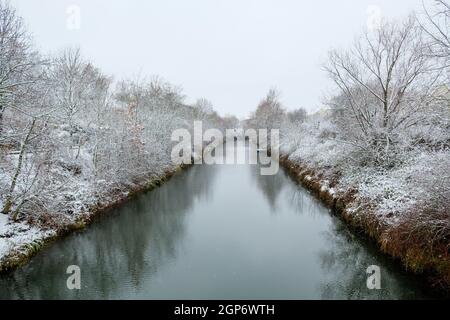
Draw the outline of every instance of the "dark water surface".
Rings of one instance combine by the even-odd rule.
[[[379,253],[374,246],[353,233],[325,207],[304,189],[293,182],[281,169],[276,176],[261,176],[258,166],[237,165],[233,166],[196,166],[174,177],[160,188],[143,195],[100,219],[84,232],[62,239],[39,254],[28,265],[0,278],[0,299],[259,299],[381,299],[430,298],[419,279],[403,272],[401,268]],[[68,291],[66,268],[72,264],[81,267],[81,291]],[[366,268],[377,264],[381,269],[381,290],[368,290]]]

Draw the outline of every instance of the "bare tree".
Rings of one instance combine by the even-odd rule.
[[[21,173],[25,152],[33,131],[36,123],[34,118],[30,123],[28,128],[27,133],[21,145],[18,159],[18,163],[14,174],[12,180],[10,188],[6,198],[5,204],[2,211],[3,214],[9,214],[10,211],[13,204],[13,194],[15,190],[18,178]]]
[[[283,106],[280,101],[280,93],[277,89],[273,88],[269,90],[269,91],[266,97],[261,101],[256,110],[254,114],[254,118],[256,122],[256,126],[262,129],[280,129],[281,125],[284,120],[286,116],[286,112]]]
[[[231,129],[238,128],[240,122],[238,118],[236,116],[232,115],[225,115],[222,119],[223,129]]]
[[[38,157],[28,156],[34,152],[34,144],[45,125],[45,121],[50,111],[46,99],[49,85],[44,80],[44,63],[33,49],[31,40],[25,28],[22,20],[8,2],[0,0],[0,143],[5,146],[1,157],[2,165],[9,168],[11,179],[5,195],[5,201],[1,212],[8,215],[15,206],[13,218],[17,217],[17,209],[24,201],[28,192],[36,179],[38,170],[33,170],[34,178],[24,183],[20,182],[21,198],[17,191],[20,180],[24,178],[25,167],[30,168],[39,162]],[[27,176],[32,170],[27,170]]]
[[[50,71],[50,75],[52,79],[54,88],[54,97],[58,110],[58,117],[68,123],[72,134],[76,131],[77,121],[80,112],[89,112],[90,104],[96,92],[97,85],[103,86],[106,81],[104,76],[90,63],[84,60],[78,48],[69,48],[64,50],[61,54],[54,59]]]
[[[50,68],[49,73],[52,83],[53,103],[56,108],[55,117],[57,121],[67,127],[71,140],[67,146],[75,160],[78,158],[82,145],[87,142],[86,131],[95,123],[100,124],[100,120],[101,110],[105,109],[111,79],[105,76],[89,62],[84,60],[79,49],[68,48],[55,58]]]
[[[423,10],[425,18],[424,21],[417,19],[422,28],[428,36],[435,55],[446,60],[446,64],[445,67],[450,67],[450,4],[444,0],[433,0],[433,6],[427,7],[423,2]]]
[[[442,70],[443,76],[440,86],[436,89],[433,95],[436,99],[435,104],[435,109],[442,109],[439,116],[440,122],[446,122],[450,125],[450,4],[444,0],[433,0],[433,5],[427,7],[424,2],[423,7],[423,14],[418,16],[418,23],[420,24],[426,35],[431,49],[431,53],[439,62],[438,68]]]
[[[345,116],[343,120],[347,122],[345,133],[351,142],[370,154],[377,163],[389,163],[395,146],[401,137],[401,133],[416,125],[422,121],[427,109],[431,93],[439,76],[432,73],[436,66],[430,57],[428,48],[425,44],[422,30],[415,20],[412,16],[402,23],[384,22],[380,28],[373,33],[366,32],[362,38],[358,40],[350,50],[344,51],[331,51],[329,55],[329,61],[325,69],[338,88],[341,114]]]
[[[287,116],[289,120],[292,124],[298,125],[304,122],[307,118],[308,113],[307,112],[304,108],[300,108],[293,111],[288,112],[287,115]]]
[[[211,101],[210,101],[205,98],[199,98],[201,99],[197,99],[197,100],[193,106],[194,110],[194,116],[200,120],[201,120],[205,119],[210,116],[214,113],[213,105]]]
[[[185,98],[180,87],[169,83],[158,77],[120,82],[115,91],[110,90],[112,80],[82,56],[79,49],[67,49],[48,61],[43,61],[37,52],[33,51],[32,43],[24,27],[22,20],[8,2],[0,0],[0,213],[8,214],[14,220],[25,218],[27,222],[38,226],[53,227],[75,220],[79,214],[108,199],[118,191],[125,191],[137,184],[143,184],[176,168],[171,159],[171,132],[182,127],[192,129],[193,121],[200,116],[204,118],[206,127],[221,127],[226,120],[221,119],[206,99],[193,106],[184,105]],[[231,123],[236,119],[227,119]]]
[[[0,0],[0,135],[3,130],[3,120],[6,108],[16,106],[20,106],[22,102],[26,101],[26,95],[33,84],[37,81],[35,67],[41,65],[36,53],[32,50],[30,38],[24,27],[23,21],[16,13],[15,9],[10,6],[9,2]]]

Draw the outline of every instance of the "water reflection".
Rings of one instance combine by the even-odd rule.
[[[332,222],[328,230],[322,233],[325,245],[318,255],[322,269],[327,276],[320,286],[322,299],[421,299],[437,295],[425,287],[424,283],[408,274],[396,263],[386,256],[380,254],[378,249],[374,243],[370,243],[362,237],[356,235],[338,217],[332,217]],[[381,290],[369,290],[366,283],[368,275],[366,273],[367,268],[372,265],[381,266]]]
[[[415,279],[409,274],[397,263],[393,261],[388,257],[381,254],[377,245],[352,230],[329,210],[316,198],[302,187],[283,171],[276,176],[260,176],[257,170],[251,170],[252,176],[258,188],[271,206],[272,212],[283,211],[280,207],[280,202],[285,201],[289,206],[289,210],[300,215],[306,215],[312,218],[326,217],[330,222],[325,230],[320,232],[320,248],[316,253],[321,270],[321,279],[317,286],[320,299],[422,299],[429,297],[438,297],[437,293],[429,290],[421,279]],[[368,290],[367,285],[367,268],[372,265],[381,266],[382,286],[381,290]],[[298,232],[302,232],[301,227]]]
[[[281,171],[279,174],[271,176],[264,176],[260,174],[260,168],[254,165],[253,170],[250,171],[253,179],[256,184],[258,188],[262,193],[270,206],[272,213],[276,214],[278,208],[277,205],[277,201],[282,191],[286,181],[286,179]]]
[[[53,245],[33,259],[32,263],[9,275],[0,277],[0,299],[46,299],[69,298],[92,298],[101,299],[118,298],[125,287],[135,292],[142,290],[143,278],[156,273],[161,268],[175,258],[177,249],[182,242],[186,223],[186,216],[195,201],[208,201],[211,196],[210,184],[214,183],[215,171],[210,167],[193,167],[181,175],[173,177],[169,184],[139,197],[131,202],[101,218],[84,233],[73,235]],[[66,268],[70,265],[79,265],[82,271],[83,287],[81,291],[68,291],[66,285]]]
[[[418,280],[404,273],[401,268],[379,253],[376,248],[350,230],[307,191],[294,183],[283,170],[274,176],[261,176],[258,166],[237,165],[233,166],[196,166],[175,177],[162,187],[144,195],[103,217],[84,232],[59,241],[33,259],[31,263],[9,275],[0,277],[0,299],[138,299],[142,298],[171,299],[335,299],[422,298],[431,296]],[[383,291],[369,291],[366,286],[366,268],[371,265],[381,266]],[[82,272],[82,291],[69,291],[66,286],[66,268],[70,265],[79,265]]]

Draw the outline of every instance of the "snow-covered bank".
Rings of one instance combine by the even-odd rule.
[[[393,206],[401,210],[387,211],[384,201],[365,197],[365,192],[349,186],[342,180],[336,180],[334,173],[328,172],[306,165],[300,161],[294,160],[288,156],[282,156],[280,163],[290,173],[292,177],[314,193],[347,222],[378,242],[381,250],[394,258],[399,258],[407,270],[426,276],[432,286],[448,291],[450,287],[450,258],[448,254],[448,243],[442,240],[433,242],[431,238],[426,236],[420,237],[415,236],[417,225],[410,222],[411,217],[419,217],[425,209],[407,205],[402,207],[402,201],[388,200]],[[433,230],[432,220],[422,226],[424,231],[428,230],[430,234]],[[394,184],[399,184],[398,179]],[[330,182],[329,178],[334,179]]]
[[[238,119],[230,117],[221,117],[214,111],[211,103],[205,99],[199,99],[193,104],[187,105],[181,88],[155,76],[150,78],[138,77],[132,80],[121,80],[105,74],[81,54],[81,49],[67,48],[57,54],[44,57],[35,50],[24,22],[9,2],[0,0],[0,100],[0,232],[0,270],[13,267],[32,254],[50,240],[74,229],[82,228],[98,212],[130,197],[136,192],[153,187],[177,170],[171,156],[173,144],[172,135],[178,128],[192,132],[194,121],[202,121],[205,129],[211,128],[222,129]]]
[[[19,264],[22,261],[36,252],[47,240],[56,236],[57,232],[56,230],[43,230],[29,225],[25,223],[11,223],[7,215],[0,214],[0,272]]]
[[[449,105],[445,103],[432,105],[439,118],[435,119],[435,113],[423,113],[423,122],[418,122],[415,127],[398,133],[395,139],[385,145],[374,138],[353,140],[346,135],[341,123],[343,110],[336,112],[332,110],[307,116],[305,111],[285,112],[275,94],[271,92],[261,103],[249,124],[256,127],[266,126],[270,128],[280,129],[280,152],[282,165],[292,173],[295,178],[315,193],[349,223],[363,231],[378,242],[381,250],[401,260],[406,269],[418,273],[426,274],[433,285],[450,290],[450,130]]]
[[[20,222],[15,222],[10,219],[8,215],[0,214],[0,272],[5,272],[10,271],[26,263],[45,246],[55,240],[71,232],[81,230],[93,222],[95,217],[106,212],[111,208],[131,199],[136,195],[142,192],[148,191],[161,185],[169,179],[176,173],[184,169],[186,167],[174,167],[172,170],[168,171],[162,176],[151,180],[143,181],[127,191],[119,194],[113,192],[98,199],[95,205],[91,205],[86,211],[80,211],[75,214],[65,215],[58,225],[44,224],[40,227],[33,226],[24,221]]]
[[[331,139],[316,139],[313,148],[303,147],[292,148],[286,140],[282,151],[281,165],[287,169],[297,181],[312,191],[331,208],[353,226],[359,229],[378,242],[381,250],[393,257],[401,260],[406,269],[416,273],[425,274],[429,279],[431,284],[446,290],[450,289],[450,263],[448,233],[450,222],[449,216],[448,187],[450,179],[450,151],[426,152],[409,154],[408,160],[403,165],[389,170],[371,167],[358,167],[342,160],[346,158],[344,148],[337,152],[341,145]]]
[[[376,30],[362,32],[349,47],[330,50],[323,68],[333,85],[321,110],[309,115],[303,108],[287,111],[281,103],[279,91],[272,89],[261,101],[248,124],[255,127],[281,130],[281,152],[289,169],[307,186],[312,189],[354,225],[359,227],[378,241],[382,250],[402,260],[405,266],[412,271],[433,274],[435,284],[450,288],[450,88],[448,59],[450,55],[448,42],[435,41],[448,32],[449,5],[441,1],[436,5],[434,14],[424,21],[415,14],[401,20],[384,20]]]

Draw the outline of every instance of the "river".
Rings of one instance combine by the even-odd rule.
[[[407,299],[432,297],[420,279],[404,272],[401,267],[380,253],[376,246],[347,228],[345,224],[303,188],[296,184],[282,169],[276,176],[261,176],[258,166],[244,165],[230,165],[210,166],[203,165],[193,167],[175,176],[160,188],[144,194],[101,217],[84,232],[73,234],[56,242],[41,252],[27,265],[9,274],[0,276],[0,299]],[[68,290],[66,269],[71,265],[80,266],[82,290]],[[381,273],[381,290],[367,289],[367,268],[372,265],[380,266]]]

